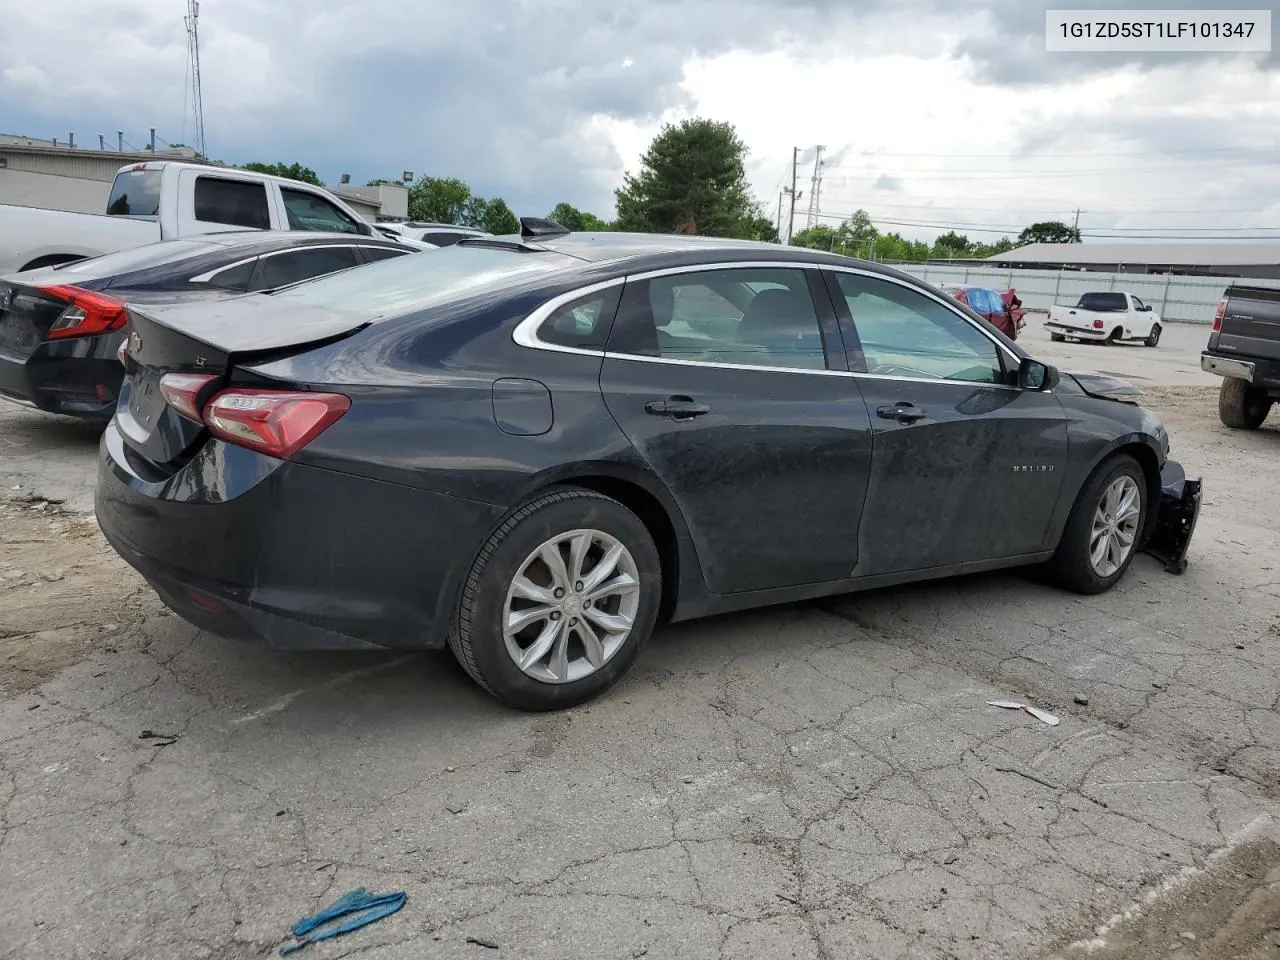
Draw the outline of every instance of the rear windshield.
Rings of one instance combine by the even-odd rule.
[[[466,297],[491,287],[497,287],[560,269],[577,261],[564,255],[548,252],[520,252],[512,250],[453,245],[429,252],[418,252],[307,281],[286,288],[272,295],[281,299],[312,306],[366,313],[372,316],[389,316]]]
[[[1127,310],[1128,306],[1125,294],[1109,292],[1105,293],[1087,293],[1081,296],[1078,307],[1084,309],[1102,312],[1119,312]]]
[[[130,170],[117,174],[108,199],[106,213],[109,215],[120,216],[154,217],[159,215],[160,195],[162,170]]]
[[[173,240],[125,250],[94,258],[76,261],[60,265],[53,269],[70,275],[67,280],[82,280],[99,279],[127,272],[171,263],[218,249],[216,245],[196,240]]]

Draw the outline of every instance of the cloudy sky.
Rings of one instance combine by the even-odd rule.
[[[1172,237],[1210,230],[1227,239],[1280,235],[1280,62],[1274,54],[1224,56],[1045,53],[1045,3],[1028,0],[522,0],[204,0],[200,20],[206,139],[210,155],[226,162],[300,160],[330,182],[349,172],[354,182],[411,171],[462,178],[484,196],[502,195],[520,215],[542,215],[559,199],[612,217],[613,191],[663,122],[696,115],[733,122],[748,145],[750,178],[769,214],[776,214],[779,188],[790,182],[792,147],[802,148],[796,229],[806,222],[815,144],[826,146],[819,215],[830,224],[863,206],[883,228],[926,239],[950,227],[988,241],[1037,219],[1072,219],[1077,208],[1086,237]],[[0,0],[0,132],[62,138],[71,130],[83,146],[123,128],[127,142],[142,147],[153,124],[163,142],[192,142],[186,90],[185,0]],[[1101,3],[1076,0],[1068,7],[1194,7],[1195,3]]]

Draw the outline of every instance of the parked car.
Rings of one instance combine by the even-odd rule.
[[[131,309],[123,395],[102,440],[95,513],[108,541],[182,618],[215,632],[293,648],[449,648],[481,687],[517,708],[564,708],[599,694],[629,669],[657,623],[963,573],[1042,563],[1063,587],[1089,595],[1114,587],[1141,548],[1182,570],[1201,491],[1168,456],[1169,438],[1157,415],[1137,405],[1093,395],[1089,381],[1039,362],[941,291],[895,269],[803,248],[687,236],[569,233],[545,221],[524,219],[521,235],[468,240],[413,260],[387,262],[232,301]]]
[[[0,275],[98,256],[165,240],[247,229],[337,232],[367,237],[375,236],[373,226],[325,189],[285,178],[231,168],[164,160],[126,165],[116,174],[103,216],[0,204]]]
[[[450,224],[407,221],[405,222],[385,222],[377,225],[379,229],[392,232],[406,238],[439,247],[449,246],[465,238],[491,236],[486,232],[479,229]]]
[[[968,284],[957,284],[943,283],[940,287],[959,302],[964,303],[1007,336],[1016,340],[1018,327],[1005,300],[1000,293],[991,288]]]
[[[1226,426],[1238,429],[1257,429],[1265,420],[1275,400],[1280,398],[1280,290],[1234,283],[1227,288],[1216,310],[1206,348],[1201,355],[1201,368],[1222,377],[1219,399],[1219,416]]]
[[[91,259],[0,277],[0,398],[38,407],[49,412],[95,419],[111,417],[124,373],[116,354],[125,337],[126,303],[170,303],[181,300],[218,299],[284,286],[293,282],[413,252],[403,244],[379,238],[337,233],[241,231],[152,244]]]
[[[1158,345],[1162,329],[1160,315],[1134,295],[1124,292],[1090,292],[1082,295],[1074,306],[1053,305],[1044,326],[1050,331],[1051,339],[1057,341],[1072,339],[1113,343],[1140,341],[1150,348]]]

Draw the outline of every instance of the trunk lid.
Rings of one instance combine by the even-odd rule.
[[[1226,303],[1220,330],[1210,335],[1209,349],[1225,353],[1271,360],[1280,360],[1280,290],[1266,288],[1232,287],[1226,293]]]
[[[294,307],[268,296],[253,295],[229,300],[167,306],[162,309],[130,304],[124,353],[125,376],[116,413],[116,421],[124,440],[130,465],[142,475],[156,480],[172,474],[188,461],[208,435],[204,425],[179,414],[164,396],[160,382],[170,373],[209,377],[209,383],[200,391],[200,402],[206,402],[228,379],[234,365],[269,355],[275,357],[302,351],[355,332],[368,324],[367,315]]]
[[[70,306],[67,302],[47,294],[32,286],[8,281],[0,281],[0,350],[11,356],[27,359],[45,339],[53,323]]]

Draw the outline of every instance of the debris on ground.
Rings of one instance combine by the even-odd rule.
[[[467,937],[466,943],[476,945],[488,949],[496,950],[501,948],[497,943],[485,939],[473,937]]]
[[[179,740],[179,735],[175,734],[172,735],[157,733],[151,730],[143,730],[139,736],[140,740],[148,741],[150,746],[162,747],[170,745]]]
[[[1021,710],[1051,726],[1057,726],[1060,722],[1056,716],[1040,709],[1021,702],[1011,701],[987,701],[988,705],[1011,710]]]
[[[1090,701],[1088,696],[1083,694],[1076,694],[1073,698],[1073,702],[1078,705],[1084,706],[1088,706]]]
[[[301,949],[311,943],[339,936],[359,929],[398,911],[408,898],[406,892],[395,892],[383,894],[369,894],[364,887],[360,887],[348,892],[323,911],[313,915],[303,917],[290,929],[295,941],[280,946],[279,954],[283,956]],[[349,918],[332,926],[324,926],[349,914]]]

